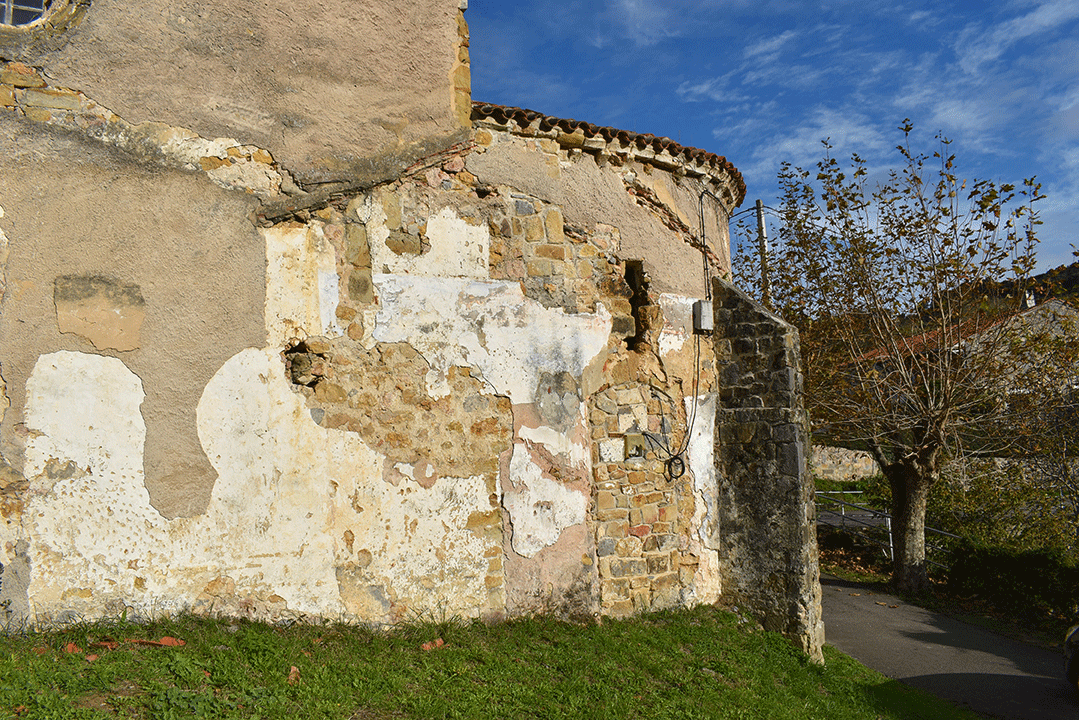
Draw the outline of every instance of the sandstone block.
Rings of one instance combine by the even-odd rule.
[[[565,250],[563,246],[548,244],[536,246],[535,251],[536,256],[539,257],[548,258],[561,261],[565,259]]]
[[[23,104],[29,107],[38,107],[63,110],[77,111],[80,107],[80,99],[78,94],[70,90],[46,88],[28,88],[25,92],[23,98]]]
[[[21,88],[38,88],[43,87],[47,84],[44,79],[31,67],[19,62],[10,62],[0,70],[0,84],[5,84]]]

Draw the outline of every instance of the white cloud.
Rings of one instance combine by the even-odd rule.
[[[679,36],[681,32],[672,19],[672,14],[662,3],[645,0],[618,0],[607,14],[621,27],[624,36],[639,46],[650,46],[669,38]]]
[[[787,30],[779,35],[758,42],[746,48],[744,52],[744,57],[748,59],[764,55],[770,60],[774,60],[781,48],[797,36],[797,33],[791,30]]]
[[[994,27],[986,28],[979,25],[968,26],[961,34],[956,44],[956,51],[959,56],[962,69],[968,73],[977,73],[982,65],[997,59],[1014,44],[1026,38],[1059,28],[1063,24],[1079,18],[1079,4],[1073,0],[1049,0],[1038,3],[1033,10],[1021,16],[1010,19]]]

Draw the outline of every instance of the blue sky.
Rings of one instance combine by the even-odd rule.
[[[614,0],[609,2],[526,0],[515,2],[471,0],[465,15],[470,28],[473,100],[525,107],[552,115],[660,135],[728,157],[744,175],[748,188],[745,209],[758,198],[776,206],[776,174],[782,161],[809,168],[822,155],[820,140],[829,137],[840,158],[859,152],[879,174],[898,162],[899,123],[908,116],[916,126],[916,147],[931,153],[938,130],[952,140],[961,176],[1017,183],[1036,175],[1048,197],[1041,205],[1039,269],[1072,262],[1071,243],[1079,244],[1079,0],[927,1],[920,0],[801,2],[790,0]]]

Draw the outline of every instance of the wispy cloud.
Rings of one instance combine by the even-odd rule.
[[[749,59],[764,56],[770,60],[774,60],[783,46],[787,44],[797,36],[796,32],[792,30],[787,30],[779,35],[763,40],[747,47],[743,54],[745,58]]]
[[[679,36],[682,32],[674,21],[671,10],[662,3],[648,0],[618,0],[606,15],[621,29],[622,35],[638,46],[650,46],[669,38]]]
[[[982,65],[997,59],[1013,45],[1029,37],[1059,28],[1064,24],[1079,17],[1079,4],[1073,0],[1049,0],[1038,3],[1033,10],[1021,16],[1013,18],[993,27],[987,28],[979,24],[968,26],[961,34],[956,44],[956,51],[959,56],[962,69],[968,73],[977,73]]]

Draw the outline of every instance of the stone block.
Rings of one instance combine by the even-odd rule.
[[[46,85],[45,80],[31,67],[19,62],[11,62],[4,66],[0,71],[0,84],[4,84],[20,88],[40,88]]]
[[[552,264],[550,260],[542,259],[535,259],[528,262],[526,265],[527,274],[531,277],[540,277],[552,275]]]
[[[651,492],[636,495],[631,498],[631,507],[639,508],[646,505],[658,503],[663,500],[663,494],[660,492]],[[630,475],[631,482],[640,479],[643,483],[643,477],[636,478],[633,476],[636,475],[644,476],[644,473],[639,473],[631,472]]]
[[[624,459],[624,441],[621,439],[610,439],[599,442],[599,454],[601,462],[610,463],[622,462]]]
[[[638,525],[630,527],[627,524],[627,531],[630,535],[642,538],[649,535],[651,531],[650,525]]]
[[[351,264],[358,267],[371,267],[371,260],[367,234],[365,226],[355,223],[349,223],[346,227],[345,235],[346,241],[345,259]]]
[[[358,303],[369,304],[374,301],[374,290],[373,285],[372,272],[370,267],[362,268],[358,267],[354,267],[349,274],[348,289],[349,298]]]
[[[16,103],[13,86],[8,85],[0,85],[0,107],[10,107],[15,105]]]
[[[653,575],[657,575],[668,572],[670,563],[669,555],[665,554],[658,554],[654,555],[649,555],[645,556],[648,574]]]
[[[609,491],[601,491],[597,493],[596,506],[598,510],[614,509],[617,505],[614,493]]]
[[[678,549],[679,545],[679,540],[677,535],[651,535],[645,539],[643,547],[644,552],[664,552]]]
[[[538,242],[544,238],[544,225],[542,219],[537,215],[530,215],[524,219],[524,226],[525,240],[529,242]]]
[[[621,538],[627,536],[629,529],[629,524],[625,521],[611,521],[599,525],[599,531],[600,537],[606,537]]]
[[[598,510],[596,513],[596,519],[599,521],[628,520],[629,512],[626,508],[609,508],[611,509]]]
[[[565,243],[563,219],[561,211],[557,208],[550,208],[545,216],[545,220],[548,242],[553,243]]]
[[[615,558],[610,560],[610,571],[612,577],[632,577],[646,574],[647,568],[645,561],[640,558]]]
[[[597,541],[596,545],[597,555],[602,558],[607,556],[614,555],[619,541],[616,538],[606,537]]]
[[[563,246],[550,244],[537,245],[535,249],[535,255],[538,257],[548,258],[561,261],[565,259],[565,249]]]
[[[675,607],[680,603],[681,595],[681,586],[678,573],[669,573],[652,579],[651,596],[652,608],[659,609]]]
[[[69,90],[46,88],[28,88],[23,94],[23,104],[28,107],[37,107],[63,110],[76,111],[80,109],[80,99],[79,94]]]
[[[639,554],[642,546],[641,538],[634,536],[630,536],[617,540],[615,553],[620,557],[631,557]]]
[[[617,601],[613,602],[604,608],[607,615],[614,617],[627,617],[633,614],[634,610],[634,605],[632,601],[628,600]]]
[[[24,111],[27,118],[33,121],[40,122],[49,122],[52,118],[52,114],[50,110],[40,107],[26,107]]]

